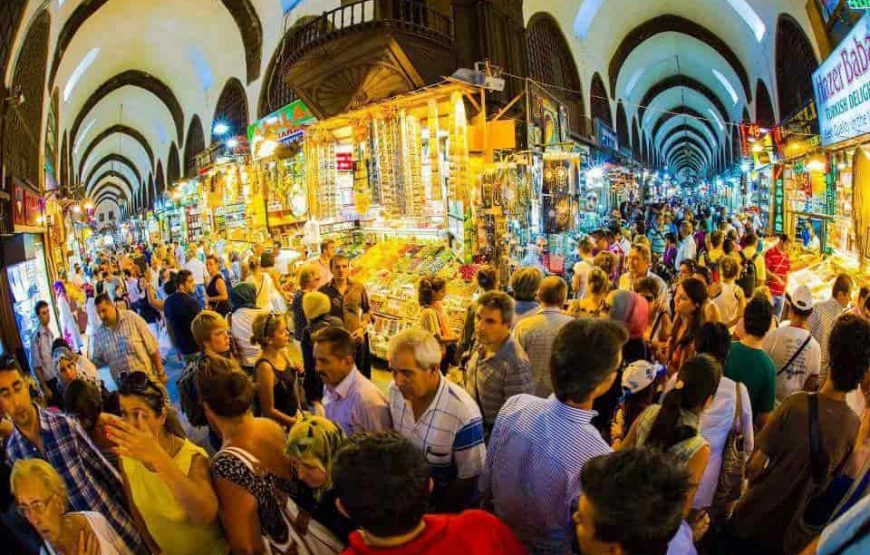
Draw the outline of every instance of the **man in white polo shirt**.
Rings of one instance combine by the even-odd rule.
[[[392,338],[388,348],[388,360],[394,379],[389,386],[389,404],[394,429],[409,440],[421,450],[431,468],[434,485],[430,510],[435,513],[456,512],[476,506],[479,497],[478,478],[484,467],[486,456],[482,417],[478,406],[463,388],[443,378],[440,372],[441,348],[434,336],[424,330],[412,328],[403,331]]]

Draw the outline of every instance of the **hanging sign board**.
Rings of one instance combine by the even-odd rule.
[[[855,25],[849,34],[813,74],[813,84],[817,108],[822,146],[828,146],[857,137],[870,132],[870,13],[866,13]]]
[[[853,10],[870,10],[870,0],[848,0],[848,7]],[[828,0],[824,3],[829,4],[833,4],[833,8],[830,9],[831,14],[835,8],[837,3],[832,0]]]
[[[784,172],[784,166],[781,164],[776,164],[773,168],[773,191],[771,207],[772,211],[772,216],[771,220],[774,233],[781,233],[784,231],[785,209],[785,195]]]
[[[264,142],[269,141],[280,144],[284,144],[299,140],[302,136],[302,129],[307,125],[317,121],[315,117],[305,103],[301,100],[297,100],[276,111],[248,127],[248,140],[255,158],[261,158],[259,145]]]
[[[596,135],[599,146],[608,149],[617,150],[618,146],[617,136],[613,129],[599,119],[596,119]]]
[[[43,203],[41,197],[13,178],[13,224],[25,226],[43,226],[44,222],[43,207]]]

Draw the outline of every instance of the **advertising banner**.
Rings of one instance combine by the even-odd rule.
[[[852,30],[813,75],[813,84],[817,108],[822,146],[828,146],[857,137],[870,132],[870,13],[866,13],[855,25]]]
[[[618,143],[617,136],[613,129],[599,119],[595,119],[596,127],[596,135],[598,143],[600,147],[614,150],[618,150]]]
[[[302,100],[297,100],[293,102],[249,126],[248,131],[248,139],[254,154],[254,158],[261,158],[259,145],[267,141],[275,143],[288,143],[301,139],[303,127],[314,122],[316,118]]]

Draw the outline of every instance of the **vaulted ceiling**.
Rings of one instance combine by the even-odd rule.
[[[187,135],[201,125],[205,145],[211,143],[210,131],[229,97],[243,96],[247,123],[263,115],[260,102],[286,31],[301,19],[340,6],[340,0],[29,0],[11,51],[15,59],[30,25],[45,7],[52,17],[44,96],[59,95],[58,137],[66,137],[70,157],[59,164],[90,193],[140,206],[148,203],[185,173],[186,155],[200,141]],[[620,125],[623,145],[639,156],[676,173],[713,175],[738,154],[732,151],[733,126],[747,115],[754,120],[760,112],[777,120],[787,115],[807,91],[779,86],[777,75],[799,73],[802,66],[811,71],[819,58],[806,11],[806,0],[523,0],[525,20],[548,13],[546,37],[559,30],[563,37],[551,44],[566,44],[568,55],[559,59],[559,69],[570,73],[561,82],[577,90],[569,95],[584,122],[576,127],[589,130],[588,119],[597,117]],[[800,55],[778,60],[777,51],[799,51]],[[4,81],[9,84],[15,63],[9,63]],[[789,30],[788,40],[781,40],[784,26]],[[223,91],[236,91],[221,101]]]
[[[775,99],[784,98],[783,102],[773,101],[774,117],[777,121],[795,109],[795,98],[809,100],[808,89],[783,82],[778,55],[794,57],[793,49],[800,50],[800,64],[805,68],[795,79],[804,86],[809,85],[809,76],[820,58],[817,46],[812,41],[806,0],[714,0],[698,1],[676,0],[574,0],[559,2],[544,0],[524,0],[526,21],[546,10],[560,23],[580,72],[579,79],[588,86],[595,74],[600,74],[608,87],[608,102],[618,126],[619,104],[623,106],[628,129],[635,117],[639,120],[641,141],[648,140],[652,158],[675,174],[709,176],[723,170],[739,153],[732,151],[732,127],[743,121],[746,112],[754,122],[757,110],[766,111],[767,105],[756,106],[756,83],[762,83]],[[639,145],[620,144],[636,151]],[[787,48],[783,44],[800,46]]]
[[[257,100],[274,51],[288,27],[298,19],[337,7],[340,1],[284,0],[29,0],[20,29],[25,30],[43,7],[52,15],[46,86],[48,91],[57,91],[59,99],[59,136],[69,136],[69,168],[72,181],[83,186],[89,194],[105,192],[98,189],[107,183],[116,187],[106,199],[139,203],[155,198],[157,191],[147,189],[155,180],[158,164],[167,169],[171,152],[177,148],[176,157],[183,153],[190,124],[196,116],[200,120],[208,145],[222,90],[232,80],[242,85],[243,105],[247,111],[239,128],[256,119]],[[20,49],[24,32],[19,32],[11,49]],[[234,134],[244,134],[246,129],[231,129]],[[12,64],[5,77],[9,83]]]

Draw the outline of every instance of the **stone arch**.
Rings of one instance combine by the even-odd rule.
[[[597,118],[613,129],[613,119],[610,106],[608,93],[603,81],[599,73],[594,73],[591,84],[590,101],[591,114],[593,121]]]
[[[194,115],[189,125],[184,148],[184,155],[183,178],[189,178],[193,177],[197,174],[196,161],[196,156],[206,148],[205,143],[205,139],[201,122],[198,115]]]
[[[788,117],[800,110],[813,95],[812,73],[819,67],[811,42],[795,19],[787,14],[780,14],[777,21],[777,26],[775,46],[776,66],[776,85],[781,119]]]
[[[738,77],[745,91],[747,100],[751,102],[752,94],[748,73],[738,57],[728,44],[713,32],[697,23],[685,18],[672,14],[663,14],[642,23],[630,31],[623,39],[612,56],[609,66],[609,71],[611,90],[615,95],[616,82],[622,67],[631,53],[645,41],[656,35],[669,32],[685,34],[705,43],[720,54],[733,69]]]
[[[297,29],[316,18],[316,16],[303,16],[286,32],[273,53],[266,71],[258,103],[258,118],[263,118],[281,108],[298,99],[298,95],[286,80],[283,73],[284,62],[289,56],[292,49],[290,38]]]
[[[756,115],[755,122],[764,127],[772,128],[776,125],[777,121],[772,101],[767,88],[763,81],[760,78],[757,82],[756,105]]]
[[[672,75],[661,80],[647,90],[640,103],[639,112],[642,118],[647,108],[657,96],[673,88],[682,87],[691,89],[702,95],[714,105],[726,120],[730,120],[730,115],[720,97],[714,93],[711,89],[701,82],[687,75],[679,74],[681,75]]]
[[[70,190],[72,186],[70,182],[69,167],[68,136],[67,132],[64,132],[61,143],[60,160],[59,177],[60,187]]]
[[[130,69],[122,72],[107,80],[89,96],[76,116],[70,132],[70,139],[73,145],[79,129],[86,116],[104,98],[113,92],[125,86],[132,86],[144,89],[158,98],[167,108],[172,116],[176,129],[176,133],[180,142],[183,137],[183,127],[184,117],[182,107],[177,97],[169,86],[154,76],[143,71]]]
[[[154,164],[154,154],[150,144],[143,134],[136,129],[123,124],[116,124],[107,128],[100,133],[88,144],[79,160],[80,160],[79,175],[84,166],[84,163],[88,158],[94,149],[104,140],[116,133],[125,135],[131,138],[141,145],[148,157],[152,169]]]
[[[634,160],[641,160],[641,154],[639,132],[637,118],[635,117],[632,124],[631,129],[632,137],[631,148]]]
[[[249,121],[247,99],[245,91],[243,86],[239,80],[235,78],[231,78],[226,83],[221,93],[216,106],[213,120],[213,124],[219,122],[225,123],[230,129],[229,136],[246,135]],[[211,133],[213,142],[220,140]]]
[[[172,142],[167,159],[167,166],[166,177],[169,184],[173,184],[179,181],[181,177],[181,173],[179,159],[178,150],[174,142]]]
[[[43,9],[34,19],[24,38],[16,63],[9,90],[14,94],[20,94],[25,101],[19,105],[6,108],[3,151],[3,161],[8,174],[28,182],[35,188],[39,188],[41,172],[40,161],[40,141],[45,100],[45,85],[51,17],[47,9]]]
[[[135,190],[142,182],[142,178],[141,174],[133,161],[124,155],[117,153],[113,153],[105,156],[96,162],[84,182],[86,187],[90,188],[93,178],[96,174],[104,165],[117,163],[126,166],[136,178],[136,187],[131,187],[131,191]]]
[[[131,183],[127,176],[117,171],[110,169],[100,174],[92,183],[99,184],[105,179],[110,178],[116,179],[124,183],[128,188],[131,193],[135,192],[138,188]],[[93,190],[90,183],[87,186],[86,194],[89,196],[93,196]]]
[[[582,85],[572,51],[557,21],[549,13],[539,12],[530,17],[526,30],[526,50],[528,65],[528,76],[533,79],[542,83],[554,85],[561,89],[547,89],[568,107],[570,129],[579,134],[589,134],[589,128],[586,116]]]
[[[618,145],[620,147],[625,147],[630,146],[630,138],[627,119],[623,104],[621,100],[617,101],[616,120],[616,130]]]
[[[250,0],[221,0],[223,5],[227,9],[237,26],[244,46],[248,80],[249,84],[259,77],[262,54],[263,35],[261,22],[253,5]],[[109,1],[107,0],[90,0],[79,3],[64,23],[59,33],[53,56],[49,78],[49,85],[53,86],[55,78],[64,54],[75,36],[87,21],[91,17]]]
[[[155,177],[155,188],[153,189],[156,196],[159,196],[166,192],[166,182],[165,180],[162,162],[158,161]]]

